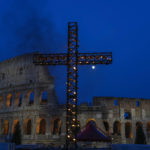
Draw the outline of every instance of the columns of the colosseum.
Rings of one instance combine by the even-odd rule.
[[[146,112],[143,108],[142,110],[142,119],[145,120],[146,116]]]
[[[16,95],[14,91],[12,94],[11,92],[12,96],[12,102],[11,106],[14,107],[15,107],[15,95]]]
[[[46,120],[46,133],[47,135],[51,135],[51,121],[49,117],[47,117]]]
[[[143,123],[143,131],[145,135],[147,141],[148,138],[147,137],[147,125],[145,121]]]
[[[133,144],[135,142],[136,134],[136,121],[134,119],[132,122],[132,127],[133,139]]]
[[[109,124],[110,136],[113,132],[113,121],[111,120],[108,121]]]
[[[38,106],[40,103],[40,89],[36,89],[38,88],[34,89],[34,105]]]
[[[84,129],[82,128],[85,127],[86,123],[87,118],[88,119],[86,115],[82,114],[80,114],[78,115],[78,119],[80,122],[80,129]]]
[[[122,122],[124,119],[124,108],[120,108],[120,118]]]
[[[97,124],[98,128],[102,129],[105,133],[106,132],[102,118],[102,114],[97,114],[96,117]]]
[[[122,144],[126,144],[125,129],[125,123],[123,122],[121,122],[121,138]]]
[[[27,94],[29,92],[26,91],[22,93],[22,106],[27,106],[27,101],[28,103],[27,97],[28,99]]]
[[[32,136],[35,137],[36,135],[36,128],[37,122],[39,117],[38,116],[34,116],[32,121],[33,123],[33,127]]]
[[[48,90],[48,105],[53,105],[57,103],[55,95],[54,89],[49,87]]]
[[[5,93],[4,92],[3,97],[4,99],[2,108],[5,109],[7,107],[6,104],[7,94]]]
[[[61,135],[65,135],[66,131],[66,122],[65,113],[63,113],[63,117],[59,119],[61,119]]]
[[[19,121],[21,133],[22,136],[24,133],[24,119],[21,115],[21,117],[19,117]]]
[[[8,135],[12,135],[13,133],[12,132],[13,120],[12,119],[8,119],[9,125]]]

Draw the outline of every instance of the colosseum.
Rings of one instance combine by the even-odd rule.
[[[23,144],[43,143],[44,144],[62,145],[65,141],[65,116],[66,114],[65,109],[65,105],[59,104],[54,88],[54,78],[50,75],[48,67],[44,66],[35,66],[33,63],[33,54],[26,54],[1,62],[0,65],[0,141],[8,141],[11,139],[16,124],[19,123],[21,127],[22,141]],[[150,144],[150,100],[146,99],[128,98],[106,97],[93,97],[93,104],[83,103],[78,106],[78,122],[79,130],[84,129],[87,123],[91,120],[95,122],[97,127],[102,129],[106,133],[112,137],[112,143],[134,143],[136,134],[136,127],[139,123],[142,125],[146,138],[147,143]]]

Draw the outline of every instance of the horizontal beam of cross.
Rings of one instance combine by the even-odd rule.
[[[77,64],[80,65],[84,65],[101,64],[111,64],[112,62],[112,53],[110,52],[103,52],[101,53],[78,53],[77,58]],[[68,63],[67,58],[72,56],[71,55],[70,53],[69,57],[68,54],[64,53],[61,53],[57,54],[35,54],[33,59],[33,63],[37,65],[68,65]]]

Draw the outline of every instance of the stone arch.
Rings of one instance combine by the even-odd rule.
[[[32,124],[31,119],[27,118],[24,122],[24,134],[31,135],[32,131]]]
[[[32,91],[28,91],[27,93],[27,97],[28,103],[27,101],[28,105],[33,105],[34,103],[34,92]]]
[[[3,133],[5,135],[7,135],[9,131],[9,122],[10,121],[6,120],[4,122],[4,126],[3,130],[4,128]]]
[[[16,132],[15,131],[15,128],[16,126],[19,122],[18,118],[17,120],[16,118],[13,122],[12,129],[12,133]]]
[[[147,134],[148,133],[150,133],[150,122],[147,122],[146,127]]]
[[[142,122],[141,121],[137,121],[139,122],[136,122],[136,130],[138,126],[143,126]]]
[[[60,119],[58,118],[54,118],[52,121],[52,134],[55,135],[60,135],[61,133],[61,125],[62,123]]]
[[[22,103],[22,96],[23,98],[22,93],[18,92],[17,94],[16,92],[15,102],[15,106],[19,106],[20,107]]]
[[[127,122],[125,124],[125,137],[128,138],[133,138],[132,131],[132,123],[128,122]]]
[[[124,119],[132,119],[131,112],[127,111],[124,113]]]
[[[97,126],[97,123],[95,119],[93,118],[89,118],[86,122],[86,126],[89,124],[91,124],[95,126]]]
[[[108,134],[109,135],[110,134],[109,131],[109,123],[107,121],[103,121],[104,126],[105,130]]]
[[[120,121],[115,121],[113,125],[113,134],[116,135],[121,135],[121,126]]]
[[[45,119],[41,118],[39,118],[37,122],[36,131],[37,134],[45,134],[46,132],[46,123]]]
[[[6,106],[9,107],[12,105],[12,95],[13,94],[9,93],[6,98]]]
[[[47,104],[48,98],[48,92],[46,91],[42,91],[40,94],[40,104],[42,105]]]
[[[0,108],[2,108],[4,99],[3,100],[3,96],[0,95]]]
[[[149,139],[150,137],[150,122],[147,122],[146,126],[147,136]]]
[[[137,132],[139,127],[141,127],[142,131],[143,129],[143,125],[141,121],[137,121],[139,122],[136,122],[136,132]]]

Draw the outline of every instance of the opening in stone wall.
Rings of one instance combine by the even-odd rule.
[[[34,92],[28,92],[29,97],[28,95],[29,99],[29,103],[27,104],[32,105],[34,104]]]
[[[124,119],[131,119],[131,113],[129,112],[125,112],[124,115]]]
[[[48,92],[47,91],[43,91],[41,94],[40,104],[45,105],[43,104],[47,104],[48,98]]]
[[[52,134],[55,135],[60,135],[61,133],[61,120],[59,118],[55,118],[52,122],[53,123],[52,126]]]
[[[7,96],[6,101],[6,106],[9,107],[12,105],[12,94],[9,93]]]
[[[138,101],[136,101],[136,107],[139,107],[140,106],[140,102]]]
[[[114,106],[118,106],[118,100],[114,100]]]
[[[126,122],[125,125],[125,137],[128,138],[133,138],[132,131],[132,124],[130,122]]]
[[[107,121],[103,121],[104,126],[106,131],[108,135],[110,134],[109,131],[109,123]]]
[[[6,135],[8,134],[9,128],[9,124],[8,120],[5,120],[4,123],[4,129],[3,134]]]
[[[26,119],[24,122],[24,134],[31,135],[32,129],[32,124],[31,119]]]
[[[147,136],[149,139],[150,137],[150,122],[147,122],[146,126]]]
[[[19,91],[16,95],[15,100],[15,106],[16,106],[20,107],[22,104],[22,97],[23,97],[21,93]]]
[[[113,125],[113,134],[116,135],[121,135],[121,125],[119,121],[115,121]]]
[[[36,133],[39,134],[45,134],[46,130],[46,123],[45,119],[41,118],[39,118],[37,122]]]
[[[13,121],[12,129],[12,133],[14,133],[16,125],[19,123],[19,120],[17,119]]]
[[[97,126],[96,121],[94,118],[91,118],[86,121],[86,126],[90,124],[91,124],[96,127]]]
[[[4,99],[3,100],[3,96],[0,96],[0,108],[2,108]]]

